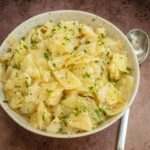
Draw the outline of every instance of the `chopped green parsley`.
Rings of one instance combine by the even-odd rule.
[[[84,78],[90,78],[92,76],[90,74],[86,72],[86,73],[81,76]]]
[[[54,90],[47,89],[46,91],[49,93],[50,93]]]
[[[29,85],[27,81],[26,79],[25,81],[25,85],[28,89]]]
[[[49,60],[49,55],[46,53],[44,53],[44,58],[47,60]]]

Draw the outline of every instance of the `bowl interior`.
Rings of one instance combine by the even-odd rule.
[[[131,63],[133,70],[133,75],[135,80],[134,85],[133,91],[129,99],[128,105],[127,105],[126,109],[130,106],[134,99],[136,94],[139,82],[139,68],[137,60],[132,47],[131,45],[124,34],[116,27],[112,24],[104,19],[92,14],[86,12],[70,10],[64,10],[60,11],[56,11],[44,13],[31,18],[21,24],[10,33],[10,35],[11,35],[17,39],[19,39],[26,35],[30,29],[37,26],[45,23],[50,20],[52,20],[58,22],[62,20],[75,20],[79,22],[79,23],[83,23],[90,26],[95,27],[100,26],[104,26],[106,30],[106,33],[114,39],[122,41],[124,46],[124,50],[128,53]],[[89,132],[79,133],[71,135],[66,135],[49,133],[35,129],[30,126],[25,118],[18,114],[8,107],[8,105],[2,102],[1,104],[3,108],[11,118],[24,128],[35,133],[46,136],[53,137],[62,138],[66,138],[79,137],[95,133],[102,130],[117,121],[123,114],[125,110],[121,113],[113,117],[106,121],[106,122],[95,129]],[[8,44],[8,37],[7,37],[2,44],[0,48],[0,55],[6,52],[7,49],[9,45]],[[2,91],[2,85],[0,85],[0,94],[1,100],[5,99],[4,95]]]

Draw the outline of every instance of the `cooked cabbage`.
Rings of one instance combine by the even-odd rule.
[[[9,50],[7,53],[0,57],[0,81],[4,84],[3,88],[8,105],[14,110],[24,116],[29,122],[32,127],[52,133],[71,134],[81,132],[90,131],[97,127],[112,116],[122,112],[127,103],[132,91],[134,80],[132,76],[132,71],[128,57],[128,55],[123,52],[123,46],[121,41],[115,40],[108,36],[105,28],[101,27],[93,28],[84,24],[80,24],[76,21],[62,21],[58,23],[54,22],[48,22],[43,25],[34,28],[22,39],[18,41],[12,40],[10,38],[10,45]]]

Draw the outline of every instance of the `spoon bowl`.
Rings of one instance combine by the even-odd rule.
[[[132,29],[134,30],[130,30],[127,34],[128,35],[126,35],[128,39],[133,47],[135,51],[135,53],[137,57],[139,64],[140,64],[147,58],[149,51],[149,38],[147,34],[143,30],[139,29]]]

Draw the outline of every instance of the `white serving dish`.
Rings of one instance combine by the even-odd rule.
[[[114,25],[108,21],[102,18],[87,12],[71,10],[59,10],[61,11],[56,11],[48,12],[35,16],[27,20],[15,28],[10,34],[14,37],[18,39],[19,39],[27,34],[30,29],[38,25],[43,24],[50,20],[53,20],[58,22],[61,20],[76,20],[80,22],[78,23],[83,23],[91,26],[94,27],[101,25],[103,25],[106,29],[106,33],[107,33],[112,37],[115,39],[119,39],[119,40],[123,41],[124,46],[124,50],[128,53],[131,60],[131,62],[133,70],[133,75],[135,80],[132,95],[131,95],[127,106],[122,113],[119,114],[113,117],[106,121],[106,122],[95,129],[89,132],[78,133],[76,134],[71,135],[59,134],[50,133],[36,129],[32,128],[25,119],[10,108],[7,104],[2,102],[5,99],[3,93],[2,88],[2,84],[0,87],[0,93],[1,105],[5,112],[16,122],[21,126],[26,129],[37,134],[49,137],[62,138],[72,138],[86,136],[101,131],[116,122],[122,116],[126,109],[130,107],[130,106],[133,102],[135,98],[139,84],[139,67],[137,59],[133,49],[130,43],[124,34]],[[5,53],[7,49],[8,45],[8,37],[7,37],[2,44],[0,48],[0,54]]]

